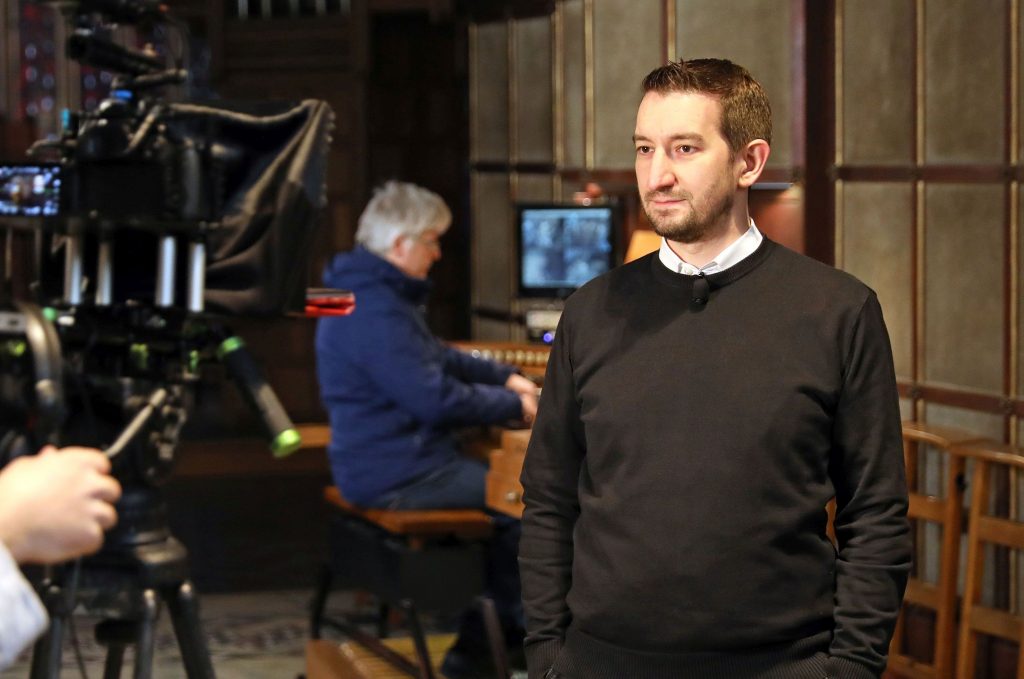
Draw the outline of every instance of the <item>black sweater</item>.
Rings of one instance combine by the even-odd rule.
[[[707,277],[712,293],[704,306],[690,300],[694,277],[673,273],[661,264],[656,253],[619,268],[583,287],[567,301],[550,359],[541,402],[522,477],[526,506],[520,550],[521,575],[528,628],[527,651],[531,679],[542,677],[549,668],[572,679],[875,677],[881,672],[909,570],[910,546],[898,403],[889,341],[875,294],[852,277],[765,240],[756,252],[728,270]],[[826,502],[836,496],[838,554],[826,536]]]

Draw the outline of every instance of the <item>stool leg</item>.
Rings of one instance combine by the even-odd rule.
[[[321,638],[321,629],[324,611],[326,606],[326,602],[330,591],[333,578],[333,574],[330,564],[325,564],[322,570],[315,593],[310,605],[311,617],[310,621],[311,629],[311,639],[317,639]]]
[[[435,679],[431,661],[424,634],[414,603],[409,599],[403,599],[400,604],[407,618],[414,643],[416,652],[420,665],[420,679]]]
[[[493,661],[498,679],[509,679],[509,673],[504,634],[501,628],[496,607],[493,600],[485,596],[480,596],[478,600],[487,634]]]
[[[382,602],[378,605],[377,628],[377,636],[382,639],[387,638],[389,634],[389,624],[390,606],[386,603]]]

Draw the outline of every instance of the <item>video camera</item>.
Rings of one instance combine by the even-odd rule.
[[[296,448],[299,437],[240,340],[224,330],[218,317],[237,315],[274,316],[305,309],[305,280],[313,231],[325,199],[326,156],[334,118],[326,103],[306,100],[296,105],[260,104],[249,107],[166,102],[155,95],[162,87],[186,82],[187,74],[180,64],[168,65],[151,49],[135,51],[108,38],[110,25],[164,23],[183,30],[169,15],[165,5],[150,0],[87,0],[55,3],[74,26],[66,47],[69,58],[117,73],[109,97],[94,110],[65,114],[60,138],[35,143],[28,162],[0,166],[0,228],[32,233],[36,276],[30,305],[8,299],[0,316],[0,393],[4,419],[22,434],[23,441],[3,440],[8,457],[49,442],[108,446],[116,430],[147,404],[157,388],[168,394],[147,430],[164,442],[135,457],[144,461],[127,480],[162,477],[184,416],[182,402],[205,361],[222,360],[262,419],[276,455]]]
[[[352,297],[340,291],[304,292],[313,232],[325,202],[325,178],[333,115],[324,102],[233,106],[167,102],[156,95],[161,88],[187,81],[181,62],[168,66],[152,49],[129,49],[109,39],[112,25],[161,23],[184,30],[160,3],[149,0],[86,0],[49,3],[63,10],[73,28],[66,47],[70,58],[117,73],[109,97],[94,110],[65,114],[59,138],[35,143],[25,163],[0,165],[0,228],[7,231],[4,275],[0,282],[0,464],[47,444],[92,446],[105,449],[124,490],[117,507],[119,519],[100,552],[76,565],[69,579],[55,573],[39,587],[51,615],[51,629],[37,644],[32,661],[32,679],[52,679],[59,675],[62,632],[76,600],[110,618],[96,629],[111,638],[108,668],[118,666],[125,643],[137,643],[135,677],[150,677],[157,596],[168,602],[189,677],[213,677],[182,547],[170,534],[159,482],[167,477],[202,364],[219,360],[260,418],[275,456],[286,455],[300,445],[299,435],[242,342],[223,326],[224,316],[278,316],[292,311],[339,315],[352,310]],[[15,274],[27,274],[33,279],[28,299],[14,299]],[[30,244],[31,262],[19,260],[14,246]]]

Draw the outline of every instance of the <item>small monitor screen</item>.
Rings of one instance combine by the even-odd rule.
[[[574,206],[522,206],[518,207],[519,227],[519,294],[526,297],[563,297],[593,278],[611,269],[614,265],[614,249],[616,224],[614,207],[608,206]]]
[[[0,168],[0,216],[17,217],[46,217],[59,215],[60,210],[61,178],[59,165],[33,164],[2,164]]]

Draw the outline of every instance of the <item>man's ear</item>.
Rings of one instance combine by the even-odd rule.
[[[410,239],[406,234],[400,233],[393,239],[390,251],[396,254],[402,254],[407,249]]]
[[[385,254],[384,259],[401,269],[405,258],[409,239],[405,234],[400,234],[392,240],[391,245]]]
[[[737,163],[739,167],[740,174],[737,181],[740,188],[748,188],[756,182],[764,169],[770,153],[770,146],[765,140],[755,139],[747,144],[745,148],[737,155]]]

